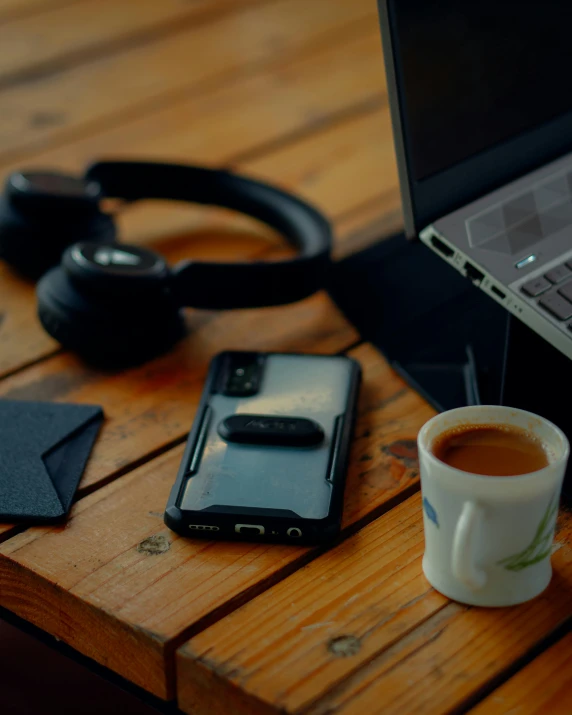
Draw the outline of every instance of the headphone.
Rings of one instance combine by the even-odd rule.
[[[185,332],[180,308],[228,309],[262,307],[293,302],[305,298],[323,287],[330,263],[332,238],[330,223],[317,209],[290,194],[269,185],[226,171],[183,165],[150,162],[104,161],[92,165],[82,178],[47,172],[24,172],[10,175],[0,201],[0,256],[22,274],[34,278],[42,276],[37,285],[38,313],[44,329],[64,346],[92,362],[116,364],[139,362],[169,349]],[[130,201],[145,199],[166,199],[224,207],[247,214],[277,230],[298,252],[293,258],[274,262],[222,263],[184,260],[172,267],[154,250],[118,243],[114,218],[101,210],[100,203],[105,197]]]

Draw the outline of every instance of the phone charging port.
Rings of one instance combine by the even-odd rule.
[[[242,524],[235,524],[235,533],[254,535],[261,535],[265,533],[265,527],[260,525]]]

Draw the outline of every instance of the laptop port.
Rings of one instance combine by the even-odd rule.
[[[491,287],[491,291],[501,299],[503,300],[506,298],[506,294],[496,287],[497,286],[492,285]]]
[[[465,262],[464,266],[464,270],[466,275],[473,283],[480,284],[483,279],[484,279],[485,275],[479,270],[471,264],[469,262]]]
[[[435,249],[446,257],[449,258],[453,256],[455,252],[454,249],[451,248],[436,236],[431,236],[430,241],[432,245]]]

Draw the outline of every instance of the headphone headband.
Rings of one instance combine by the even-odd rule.
[[[80,178],[46,170],[19,172],[10,176],[0,200],[0,256],[27,276],[41,277],[37,285],[38,313],[43,327],[64,346],[97,363],[123,365],[139,362],[168,349],[184,334],[186,324],[181,309],[183,305],[206,309],[234,309],[272,306],[298,301],[324,287],[331,260],[332,231],[329,222],[316,208],[290,194],[265,183],[222,170],[166,163],[133,161],[104,161],[93,164]],[[101,198],[132,200],[163,199],[223,207],[249,215],[276,230],[296,251],[296,255],[281,261],[224,263],[184,260],[171,267],[152,249],[118,243],[114,218],[101,207]]]
[[[167,199],[223,207],[244,213],[268,225],[279,232],[298,252],[298,256],[277,262],[228,263],[182,261],[173,268],[173,291],[182,305],[216,309],[261,307],[289,303],[306,297],[323,287],[330,260],[332,237],[330,224],[320,212],[309,204],[270,185],[226,171],[192,166],[151,162],[103,161],[92,165],[85,174],[85,179],[99,183],[103,196],[131,201],[143,199]]]

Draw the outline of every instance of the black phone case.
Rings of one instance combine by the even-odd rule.
[[[222,420],[214,426],[211,401],[221,390],[221,375],[230,356],[242,355],[237,352],[226,352],[215,357],[211,363],[202,396],[175,483],[170,494],[164,517],[167,526],[181,535],[212,539],[307,544],[331,541],[340,531],[345,483],[350,446],[355,420],[361,375],[360,364],[350,358],[279,353],[257,354],[262,361],[282,356],[310,359],[315,367],[319,360],[344,360],[348,368],[348,384],[342,412],[332,416],[332,429],[327,442],[328,448],[327,463],[323,477],[330,485],[329,502],[326,515],[320,518],[307,518],[293,509],[259,507],[243,504],[213,504],[201,509],[184,509],[180,507],[189,482],[199,474],[206,442],[217,426],[218,435],[227,436]],[[253,489],[252,502],[257,500]]]

